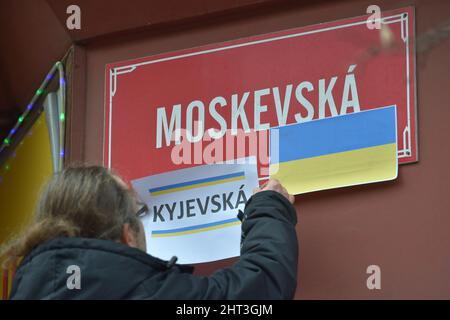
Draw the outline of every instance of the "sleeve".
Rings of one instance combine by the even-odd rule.
[[[208,283],[204,299],[292,299],[295,293],[297,283],[298,245],[295,227],[297,220],[295,208],[283,195],[273,191],[263,191],[252,196],[246,206],[242,220],[242,232],[241,255],[240,260],[229,268],[222,269],[207,278]]]
[[[188,299],[230,299],[234,300],[243,299],[253,300],[292,299],[295,293],[297,283],[298,245],[295,227],[297,220],[295,208],[284,196],[274,191],[262,191],[252,196],[247,203],[244,212],[241,216],[242,224],[241,255],[239,261],[230,267],[218,270],[209,277],[178,273],[165,278],[157,293],[153,298]]]

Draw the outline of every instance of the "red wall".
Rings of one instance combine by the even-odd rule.
[[[420,51],[417,55],[417,68],[419,135],[419,163],[401,166],[397,181],[321,192],[298,196],[296,200],[299,222],[297,228],[300,247],[299,280],[296,299],[327,298],[450,298],[450,231],[450,201],[449,192],[450,170],[448,166],[450,159],[449,132],[450,102],[450,40],[448,39],[426,50],[419,44]],[[104,87],[104,70],[107,63],[280,30],[364,14],[368,5],[375,1],[320,1],[316,3],[299,1],[233,12],[225,15],[185,22],[155,31],[144,31],[89,42],[79,56],[78,74],[87,74],[76,79],[85,82],[85,97],[80,90],[72,115],[84,122],[84,135],[78,134],[73,139],[82,139],[83,150],[77,155],[90,163],[102,164]],[[416,31],[419,37],[450,18],[450,2],[437,0],[417,1],[385,1],[376,1],[384,10],[414,5],[416,9]],[[366,267],[372,264],[381,266],[381,290],[368,290],[366,286]],[[234,260],[224,262],[202,265],[197,272],[201,274],[208,273]]]
[[[61,59],[70,46],[70,38],[46,2],[42,0],[0,0],[0,141],[6,136],[17,120],[18,116],[25,110],[29,102],[54,63]]]

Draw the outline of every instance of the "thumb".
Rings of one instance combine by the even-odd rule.
[[[291,194],[289,194],[289,200],[293,205],[295,201],[295,196]]]

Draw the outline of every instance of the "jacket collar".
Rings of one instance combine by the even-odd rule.
[[[76,249],[97,250],[108,251],[114,254],[118,254],[133,259],[137,260],[157,270],[164,271],[175,267],[184,273],[193,273],[195,267],[187,265],[180,265],[175,263],[177,259],[174,255],[169,261],[165,261],[150,255],[138,249],[130,247],[121,243],[116,242],[109,240],[105,240],[89,238],[65,237],[60,237],[58,238],[52,239],[41,244],[31,251],[24,259],[20,265],[24,265],[40,254],[47,251],[63,249]]]

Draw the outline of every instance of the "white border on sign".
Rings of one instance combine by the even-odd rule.
[[[306,35],[360,25],[368,23],[365,16],[363,21],[356,22],[342,25],[313,30],[265,39],[211,49],[183,54],[181,55],[168,57],[132,64],[110,69],[109,80],[110,80],[109,91],[109,108],[108,131],[108,168],[111,168],[111,163],[112,153],[111,149],[112,141],[112,108],[113,98],[117,90],[117,76],[135,71],[139,66],[178,59],[204,54],[225,50],[275,41]],[[410,157],[412,153],[411,147],[410,98],[410,72],[409,51],[408,12],[404,12],[399,14],[371,20],[372,21],[379,21],[384,24],[401,23],[401,38],[405,44],[406,62],[407,119],[407,124],[403,131],[403,150],[398,150],[397,159]],[[104,147],[102,153],[104,156]],[[105,144],[106,139],[103,140]]]

